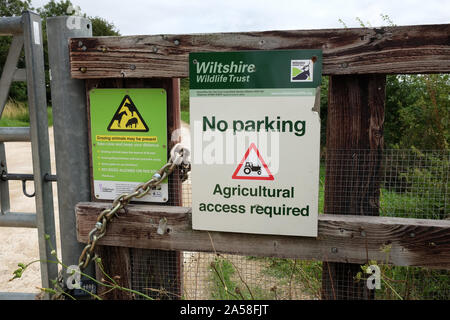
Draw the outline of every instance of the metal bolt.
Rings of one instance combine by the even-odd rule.
[[[412,238],[415,237],[415,233],[412,232],[408,235]]]
[[[81,47],[83,46],[83,42],[81,41],[78,42],[78,47],[82,48]]]
[[[177,39],[175,39],[174,42],[175,45],[179,45],[180,43],[181,42]]]
[[[158,234],[162,235],[166,232],[167,226],[167,218],[165,217],[160,219],[159,224],[157,231]]]
[[[193,62],[193,64],[197,64],[199,62],[195,59],[191,62]]]
[[[87,51],[87,47],[86,46],[82,46],[81,50],[83,51]]]
[[[342,63],[341,64],[342,69],[343,68],[347,68],[348,67],[348,63],[346,62]]]
[[[85,73],[86,73],[87,69],[86,67],[80,67],[79,70],[80,72]]]
[[[332,247],[331,250],[332,253],[337,253],[338,252],[338,248],[334,247]]]
[[[360,233],[362,237],[365,237],[366,236],[366,232],[365,231],[361,231],[361,233]]]
[[[133,70],[137,69],[136,68],[136,67],[133,63],[131,66],[130,64],[130,69]]]
[[[153,45],[152,50],[154,53],[158,52],[158,49],[155,45],[154,47]]]
[[[340,231],[342,233],[344,233],[345,230],[341,228]]]

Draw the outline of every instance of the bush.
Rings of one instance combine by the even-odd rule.
[[[385,180],[381,191],[380,202],[380,215],[386,215],[416,218],[442,219],[450,217],[446,212],[446,199],[450,192],[450,183],[448,180],[448,173],[450,169],[449,151],[424,152],[413,147],[409,150],[393,150],[390,154],[386,155],[385,163]]]

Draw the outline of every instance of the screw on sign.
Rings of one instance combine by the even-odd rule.
[[[193,152],[192,197],[192,228],[196,230],[317,237],[318,213],[320,138],[320,117],[315,108],[321,77],[321,50],[270,50],[265,51],[207,52],[189,53],[190,105],[191,135],[193,139]],[[232,190],[232,195],[226,195],[219,190]]]

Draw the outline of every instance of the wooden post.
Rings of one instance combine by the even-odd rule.
[[[147,250],[120,247],[97,246],[97,252],[102,260],[106,273],[112,277],[116,277],[119,284],[127,288],[131,288],[146,294],[156,299],[180,299],[182,294],[182,270],[183,262],[182,252],[177,251]],[[164,78],[140,79],[98,79],[86,81],[87,94],[91,88],[164,88],[167,93],[167,112],[168,158],[171,148],[179,141],[170,139],[172,132],[181,126],[180,114],[179,79]],[[182,184],[177,171],[169,177],[169,199],[166,205],[173,206],[182,206]],[[140,297],[122,291],[116,290],[108,292],[108,288],[99,287],[99,293],[105,299],[135,299]],[[97,267],[97,279],[105,279],[105,277]],[[150,279],[150,283],[144,279]],[[90,106],[88,94],[88,105]],[[93,202],[96,199],[92,196]]]
[[[324,212],[328,214],[337,214],[368,215],[375,216],[379,214],[379,201],[381,165],[383,144],[383,131],[386,75],[346,75],[344,76],[331,76],[329,84],[329,99],[327,125],[327,145],[325,188],[325,203]],[[355,282],[355,277],[357,273],[362,271],[358,264],[328,262],[324,261],[322,273],[322,298],[327,299],[370,299],[374,297],[373,291],[368,290],[365,281]],[[337,253],[340,248],[336,247],[331,250],[330,255]],[[365,230],[360,230],[362,237]]]

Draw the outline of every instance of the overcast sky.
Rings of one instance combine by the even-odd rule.
[[[290,29],[294,30],[309,29],[338,28],[344,27],[338,20],[342,19],[348,27],[359,27],[358,17],[365,23],[369,23],[373,26],[387,25],[379,15],[387,14],[396,25],[433,24],[450,23],[450,0],[411,0],[407,1],[391,0],[368,1],[364,0],[342,0],[338,1],[324,0],[307,1],[297,0],[274,0],[270,1],[258,0],[206,0],[202,1],[192,0],[72,0],[72,3],[81,7],[82,12],[90,16],[99,16],[113,23],[122,35],[150,34],[226,32],[275,30]],[[47,0],[32,0],[33,7],[39,7],[48,2]]]

